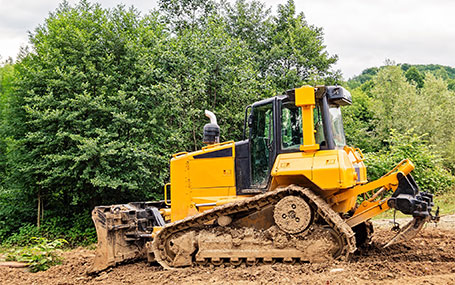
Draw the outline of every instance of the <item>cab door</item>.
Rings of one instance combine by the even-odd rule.
[[[252,188],[258,188],[262,189],[267,187],[270,175],[271,168],[273,165],[276,155],[275,113],[274,105],[276,104],[275,99],[267,102],[258,104],[252,107],[252,111],[250,125],[250,137],[251,169],[251,184]]]

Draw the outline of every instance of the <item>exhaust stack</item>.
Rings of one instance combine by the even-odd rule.
[[[205,125],[203,131],[203,142],[208,145],[212,144],[219,143],[220,139],[220,127],[218,126],[216,117],[214,113],[210,111],[206,110],[205,109],[205,114],[209,119],[210,117],[210,123]]]

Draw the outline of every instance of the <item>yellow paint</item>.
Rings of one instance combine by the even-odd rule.
[[[308,86],[303,86],[303,87],[295,89],[295,105],[301,107],[302,111],[302,117],[303,139],[303,143],[300,147],[300,150],[306,152],[313,152],[319,149],[319,145],[315,143],[314,129],[313,118],[313,110],[315,107],[315,100],[314,87]]]
[[[169,221],[171,218],[170,219],[171,213],[171,209],[167,208],[162,208],[161,210],[160,208],[160,213],[164,218],[165,221]]]
[[[328,198],[328,202],[332,204],[339,203],[345,200],[359,195],[381,187],[384,187],[389,190],[395,190],[398,185],[398,180],[397,175],[400,171],[404,175],[408,174],[414,169],[414,165],[410,161],[406,159],[401,162],[393,169],[388,173],[380,178],[374,181],[365,184],[359,185],[341,192],[340,193]]]
[[[320,189],[318,194],[324,197],[328,197],[341,190],[351,188],[357,184],[357,175],[354,166],[354,162],[349,157],[348,153],[344,150],[321,150],[313,153],[302,152],[282,154],[278,155],[272,171],[272,182],[273,188],[283,185],[296,184],[305,185],[304,177],[308,178],[313,183],[317,185]],[[343,213],[348,211],[354,207],[357,196],[353,195],[335,205],[336,210]],[[357,166],[361,169],[365,170],[364,164]],[[361,174],[366,172],[360,170]]]
[[[157,226],[153,228],[152,234],[152,238],[154,238],[159,231],[161,231],[162,227]]]
[[[201,203],[214,203],[224,197],[235,197],[236,193],[235,182],[235,146],[233,142],[226,142],[205,147],[202,150],[190,153],[182,153],[179,155],[175,155],[171,161],[171,197],[173,197],[171,205],[171,221],[176,221],[197,213],[200,211],[194,205]],[[228,157],[194,158],[194,157],[202,154],[206,154],[229,148],[232,150],[232,156]]]
[[[235,187],[234,162],[233,157],[223,157],[219,158],[214,158],[192,159],[189,160],[189,176],[190,184],[191,188],[204,188],[225,187],[223,188],[231,187]],[[227,195],[227,193],[223,195]]]
[[[352,217],[347,220],[346,222],[349,226],[353,227],[373,217],[378,215],[383,212],[389,209],[389,207],[387,204],[387,199],[382,199],[384,200],[380,200],[373,202],[365,201],[357,208]]]
[[[303,86],[295,89],[295,104],[296,106],[315,105],[315,95],[314,91],[315,91],[314,87],[310,86]]]
[[[294,152],[296,153],[287,153],[278,155],[275,161],[275,163],[272,169],[272,177],[280,176],[303,175],[307,177],[312,181],[312,170],[314,153]]]
[[[189,158],[192,156],[188,154],[183,154],[179,156],[175,156],[171,159],[170,166],[170,172],[171,188],[170,192],[171,204],[171,222],[181,219],[187,216],[189,206],[191,202],[190,190],[189,185]]]
[[[303,152],[280,154],[276,160],[272,172],[272,177],[275,178],[282,176],[289,176],[302,175],[308,178],[320,188],[324,190],[336,190],[348,188],[357,184],[355,174],[356,174],[352,163],[344,150],[323,150],[311,153]]]

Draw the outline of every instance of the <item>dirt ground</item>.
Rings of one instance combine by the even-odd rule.
[[[268,283],[279,284],[364,284],[369,283],[406,284],[455,284],[455,216],[445,218],[441,224],[437,227],[429,225],[414,239],[406,245],[394,245],[386,249],[381,247],[393,234],[390,230],[391,225],[390,221],[375,221],[376,229],[372,244],[368,250],[355,255],[350,262],[336,262],[317,264],[289,265],[279,264],[250,267],[195,267],[178,270],[168,271],[162,269],[156,265],[149,265],[144,262],[123,265],[109,270],[97,276],[89,276],[85,273],[90,266],[94,255],[94,251],[80,248],[63,253],[64,259],[63,264],[53,267],[46,272],[30,273],[23,269],[0,268],[0,284],[166,284],[264,284]]]

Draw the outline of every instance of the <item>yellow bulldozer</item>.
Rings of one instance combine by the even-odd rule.
[[[406,158],[379,179],[368,182],[362,151],[346,145],[341,112],[341,107],[352,103],[351,93],[339,86],[303,86],[286,92],[282,95],[256,102],[246,108],[242,141],[219,142],[220,131],[215,115],[209,111],[204,112],[211,120],[204,127],[204,147],[199,151],[175,153],[170,162],[170,182],[164,186],[164,200],[95,207],[92,213],[98,236],[98,246],[92,272],[97,272],[125,261],[145,258],[150,262],[157,262],[167,269],[196,265],[205,265],[273,263],[317,262],[335,258],[347,260],[360,247],[369,242],[373,230],[370,219],[389,209],[398,210],[413,217],[412,221],[402,227],[387,245],[409,240],[418,233],[427,221],[438,221],[438,213],[432,214],[433,194],[420,191],[410,172],[415,168]]]

